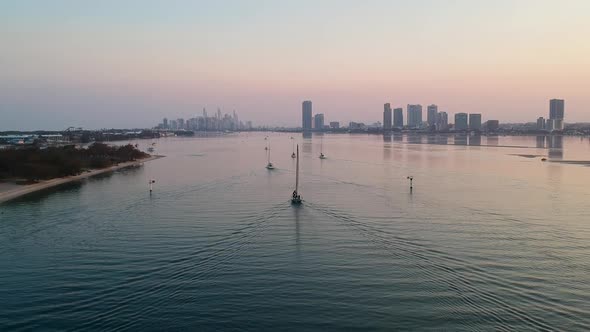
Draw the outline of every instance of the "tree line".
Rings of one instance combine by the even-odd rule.
[[[59,147],[51,147],[43,149],[35,147],[15,149],[0,150],[0,179],[10,179],[43,180],[81,174],[84,170],[106,168],[122,162],[126,162],[144,158],[150,156],[131,145],[117,146],[111,146],[101,143],[95,143],[86,148],[77,148],[73,146]]]

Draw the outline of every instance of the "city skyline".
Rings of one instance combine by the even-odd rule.
[[[546,113],[546,100],[555,97],[568,100],[568,122],[588,122],[590,97],[585,90],[590,84],[590,50],[588,46],[590,2],[580,0],[561,3],[550,1],[498,1],[486,3],[459,1],[450,4],[434,1],[413,2],[379,1],[362,4],[338,1],[314,2],[224,2],[190,1],[152,2],[149,6],[130,2],[122,3],[108,0],[90,4],[62,1],[49,3],[24,1],[0,4],[0,39],[4,41],[0,83],[0,130],[21,129],[63,129],[63,125],[90,128],[129,127],[148,127],[170,112],[187,119],[203,108],[235,109],[255,123],[271,126],[296,126],[300,121],[297,110],[301,100],[310,99],[326,119],[338,118],[342,121],[381,121],[382,115],[376,112],[386,99],[394,106],[419,103],[425,106],[433,103],[450,113],[482,113],[504,122],[529,122]]]

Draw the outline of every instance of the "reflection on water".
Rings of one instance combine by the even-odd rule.
[[[457,145],[467,145],[468,143],[468,138],[467,134],[461,133],[454,135],[454,144]]]
[[[549,149],[549,157],[553,159],[563,159],[563,136],[551,135],[547,137],[547,145]]]
[[[390,133],[387,133],[383,134],[383,142],[392,142],[392,135]]]
[[[407,135],[407,142],[411,144],[421,144],[422,142],[423,136],[424,135],[411,133]]]
[[[545,141],[546,137],[543,135],[538,135],[540,136],[536,136],[536,147],[539,148],[545,148]]]
[[[487,145],[495,146],[499,145],[499,139],[498,135],[488,135],[486,139]]]
[[[437,136],[436,144],[448,145],[448,140],[449,136],[445,134],[442,134]]]
[[[469,136],[469,145],[472,146],[480,146],[481,144],[481,136],[482,135],[477,134]]]

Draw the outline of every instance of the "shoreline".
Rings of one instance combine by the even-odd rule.
[[[35,192],[72,182],[79,181],[91,177],[129,167],[141,165],[145,162],[165,157],[160,155],[154,155],[143,159],[127,162],[101,169],[97,169],[82,173],[78,175],[41,181],[37,183],[33,184],[19,186],[19,188],[8,190],[0,193],[0,204]]]

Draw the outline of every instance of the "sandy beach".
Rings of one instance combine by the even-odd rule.
[[[53,179],[39,182],[34,184],[26,185],[19,185],[18,187],[12,186],[6,188],[7,190],[0,191],[0,204],[7,201],[32,193],[67,183],[82,180],[93,176],[129,167],[140,165],[145,162],[161,158],[164,156],[155,155],[142,159],[123,163],[103,169],[97,169],[74,176]]]

